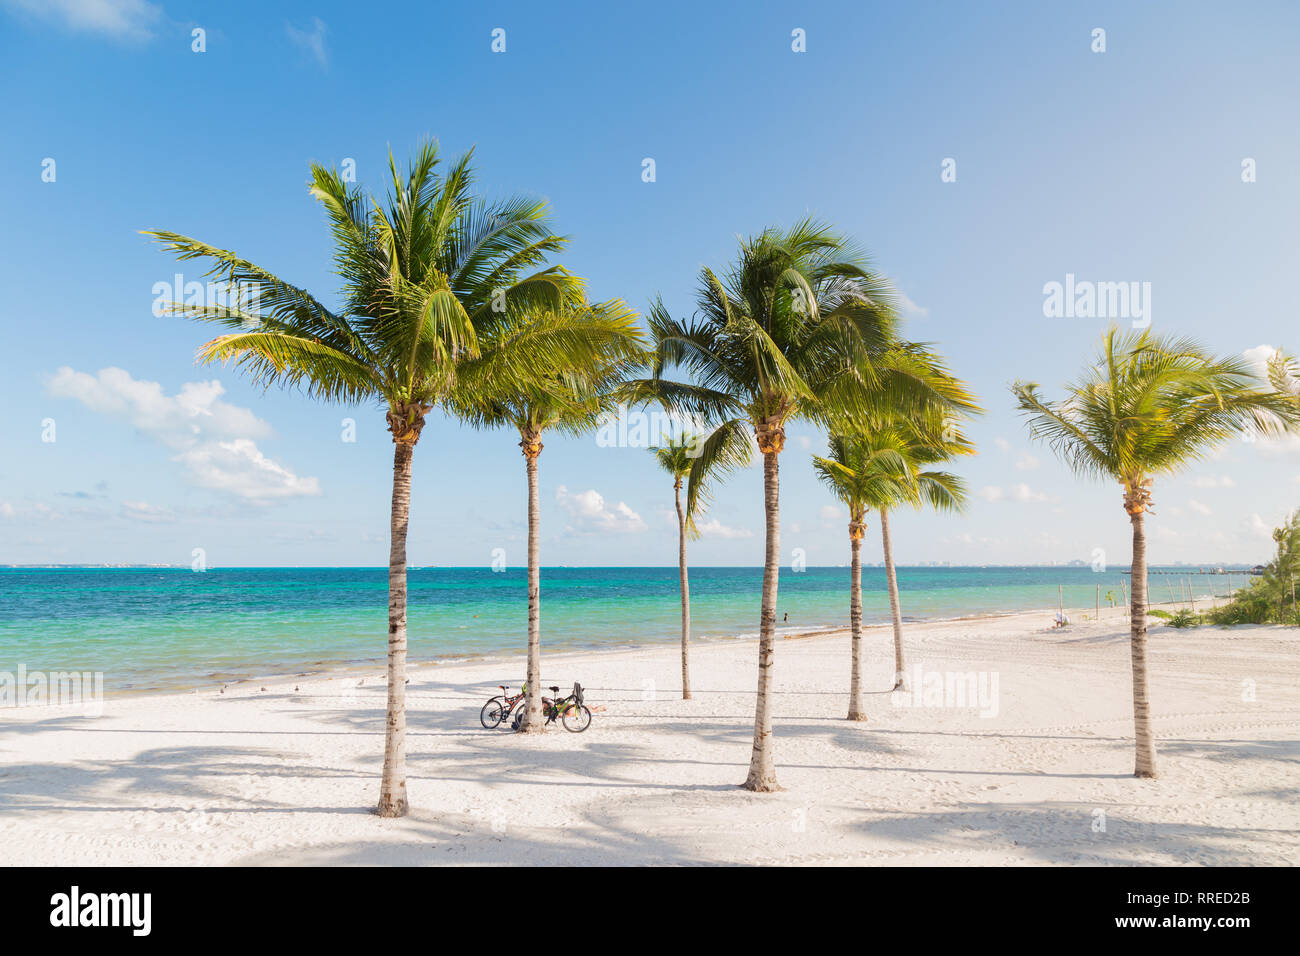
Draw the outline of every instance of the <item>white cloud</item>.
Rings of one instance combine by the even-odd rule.
[[[104,34],[117,39],[137,41],[147,40],[153,36],[153,28],[162,17],[162,7],[144,0],[0,0],[5,5],[22,13],[58,22],[64,27],[72,30]]]
[[[819,512],[819,516],[824,520],[837,520],[843,517],[846,513],[843,508],[833,505],[824,505]]]
[[[1275,347],[1267,344],[1263,344],[1246,350],[1241,354],[1254,373],[1262,377],[1267,375],[1269,361],[1273,359],[1278,351]]]
[[[556,501],[570,516],[570,529],[578,533],[598,533],[603,532],[616,533],[645,531],[648,525],[625,502],[618,502],[613,508],[607,507],[605,499],[593,489],[571,495],[565,486],[561,485],[556,490]]]
[[[33,517],[50,520],[60,520],[65,516],[60,512],[43,503],[38,502],[30,505],[15,507],[10,501],[0,502],[0,518],[10,519],[27,518]]]
[[[994,439],[995,446],[1001,451],[1005,452],[1009,450],[1010,444],[1006,439],[998,437]]]
[[[729,527],[723,524],[717,519],[710,519],[700,522],[696,522],[696,527],[701,536],[712,537],[718,537],[726,539],[748,538],[753,536],[753,532],[747,529]]]
[[[317,61],[323,67],[328,65],[328,54],[325,43],[326,24],[317,17],[313,17],[311,27],[301,30],[290,24],[286,24],[286,32],[291,42],[310,53]]]
[[[977,492],[979,496],[990,502],[1009,500],[1025,502],[1043,502],[1056,500],[1046,494],[1035,490],[1025,483],[1017,483],[1004,489],[996,486],[985,486]]]
[[[1046,501],[1053,500],[1047,494],[1031,489],[1030,486],[1024,483],[1020,483],[1013,486],[1011,490],[1012,496],[1019,501]]]
[[[1212,514],[1211,509],[1201,502],[1194,499],[1189,499],[1187,503],[1189,509],[1198,514],[1206,516]]]
[[[1247,523],[1248,530],[1255,535],[1268,538],[1272,538],[1273,527],[1262,519],[1258,513],[1252,513]]]
[[[1235,487],[1235,483],[1231,477],[1226,475],[1220,476],[1205,476],[1194,479],[1192,483],[1194,487],[1210,489],[1211,488],[1230,488]]]
[[[225,390],[218,381],[184,383],[176,394],[168,397],[159,383],[137,380],[120,368],[105,368],[95,376],[62,366],[49,381],[48,390],[53,396],[76,399],[92,411],[124,421],[178,453],[173,459],[185,465],[191,482],[254,502],[322,493],[316,477],[301,478],[285,467],[265,456],[252,439],[270,437],[271,426],[248,410],[220,400]]]
[[[263,454],[252,440],[237,439],[230,441],[206,442],[181,453],[177,458],[186,464],[195,483],[203,487],[225,492],[247,499],[263,501],[280,498],[317,495],[321,493],[318,480],[314,477],[301,478]]]
[[[1300,450],[1300,436],[1293,434],[1269,437],[1256,437],[1249,443],[1252,447],[1267,454],[1294,453]],[[1269,361],[1278,353],[1278,349],[1268,344],[1263,344],[1242,352],[1243,357],[1254,373],[1262,377],[1267,375]],[[1294,379],[1290,383],[1293,390],[1300,386]]]
[[[122,517],[148,523],[168,523],[175,520],[175,514],[169,509],[140,501],[122,501]]]
[[[1028,453],[1022,453],[1016,461],[1015,467],[1019,470],[1034,470],[1038,468],[1040,464],[1039,459],[1033,455]]]

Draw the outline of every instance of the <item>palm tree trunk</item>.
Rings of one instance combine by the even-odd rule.
[[[752,791],[769,792],[781,789],[776,780],[772,743],[771,690],[774,656],[774,633],[780,557],[779,526],[779,491],[778,450],[764,451],[764,480],[766,527],[766,545],[760,623],[757,699],[751,762],[744,788]]]
[[[413,444],[397,440],[395,447],[390,525],[389,612],[387,665],[387,706],[384,759],[377,812],[382,817],[402,817],[408,812],[405,760],[405,735],[406,725],[405,700],[407,637],[407,542],[413,451]]]
[[[892,554],[892,548],[887,509],[881,508],[879,512],[882,538],[882,546],[886,568],[888,590],[891,608],[894,639],[895,671],[894,689],[905,689],[905,665],[902,641],[902,622],[900,600],[895,567]]]
[[[674,485],[679,528],[679,575],[682,613],[681,650],[682,664],[682,699],[691,699],[689,668],[690,616],[689,584],[688,579],[686,545],[686,521],[681,499],[681,480],[679,476]]]
[[[861,559],[860,555],[862,535],[860,517],[855,517],[850,526],[851,558],[850,620],[851,636],[851,660],[850,699],[847,720],[862,721],[867,718],[861,709],[861,636],[862,614],[861,579]]]
[[[523,720],[520,729],[529,733],[541,733],[544,728],[540,666],[540,578],[539,555],[540,512],[539,501],[538,460],[542,447],[537,435],[530,441],[527,435],[521,443],[526,461],[528,496],[528,646],[526,678],[527,695]]]
[[[1136,754],[1135,759],[1135,776],[1141,778],[1156,778],[1154,741],[1151,726],[1147,671],[1147,583],[1145,535],[1143,514],[1139,512],[1130,516],[1132,527],[1132,561],[1131,565],[1132,597],[1130,613],[1132,676]]]

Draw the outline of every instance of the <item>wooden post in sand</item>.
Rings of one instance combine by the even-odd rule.
[[[1212,609],[1217,607],[1217,597],[1214,588],[1213,579],[1211,575],[1207,573],[1207,581],[1210,591]]]
[[[1060,616],[1060,620],[1064,620],[1063,607],[1063,586],[1058,582],[1058,612]]]
[[[1170,582],[1169,577],[1167,574],[1162,575],[1165,579],[1171,602],[1171,604],[1177,603],[1172,590],[1172,586]]]
[[[1100,619],[1099,605],[1100,593],[1100,587],[1099,582],[1096,586],[1096,605],[1095,620],[1099,621]]]
[[[1122,599],[1122,607],[1128,607],[1129,603],[1127,593],[1127,588],[1126,584],[1122,579],[1121,583]]]
[[[1193,584],[1190,574],[1186,580],[1187,594],[1191,612],[1195,614],[1195,608]]]

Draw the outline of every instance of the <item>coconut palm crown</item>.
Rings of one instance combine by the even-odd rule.
[[[1104,334],[1097,360],[1067,389],[1064,400],[1046,401],[1036,383],[1017,382],[1011,387],[1033,439],[1045,442],[1078,476],[1113,479],[1122,487],[1124,508],[1132,527],[1131,647],[1135,719],[1135,777],[1156,777],[1154,737],[1151,729],[1146,667],[1147,605],[1145,514],[1152,511],[1152,487],[1155,476],[1174,473],[1208,456],[1213,449],[1239,434],[1268,437],[1300,427],[1300,404],[1293,388],[1294,363],[1280,353],[1273,358],[1266,376],[1258,375],[1243,358],[1215,356],[1190,338],[1123,331],[1113,327]]]

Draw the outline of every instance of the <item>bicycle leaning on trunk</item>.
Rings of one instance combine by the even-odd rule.
[[[518,695],[509,695],[507,688],[503,685],[497,685],[503,694],[490,698],[482,708],[480,715],[481,724],[486,729],[494,729],[501,726],[526,696],[527,688],[525,684]]]
[[[556,697],[550,698],[542,697],[542,713],[547,725],[560,721],[566,730],[575,733],[582,733],[590,726],[592,718],[591,710],[584,704],[584,692],[581,685],[575,681],[571,694],[563,698],[558,698],[559,686],[549,688]],[[511,724],[512,729],[518,730],[524,718],[526,705],[517,708]]]

